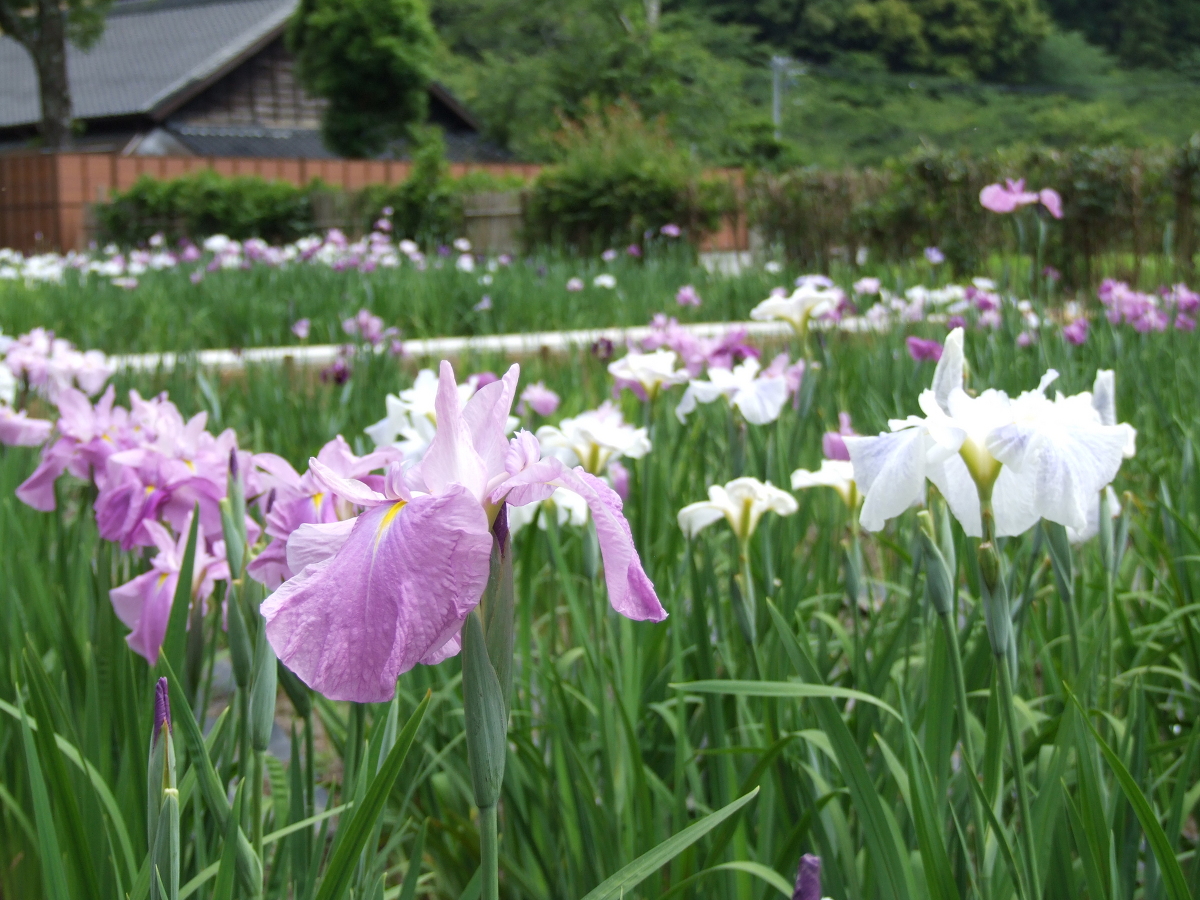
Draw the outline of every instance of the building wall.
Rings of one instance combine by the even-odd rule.
[[[172,124],[195,126],[225,126],[254,125],[273,128],[318,129],[327,100],[309,96],[301,87],[296,76],[295,62],[281,37],[215,83],[201,94],[184,105],[170,119]]]

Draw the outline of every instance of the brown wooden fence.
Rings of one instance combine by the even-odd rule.
[[[226,176],[251,175],[303,185],[318,177],[335,188],[357,190],[372,184],[396,184],[407,179],[412,163],[395,161],[212,157],[144,157],[78,153],[0,155],[0,246],[29,252],[52,250],[84,249],[89,241],[88,206],[107,200],[111,192],[127,190],[144,174],[165,180],[208,168]],[[456,178],[474,171],[486,171],[496,176],[514,176],[534,180],[542,167],[532,164],[450,163],[450,174]],[[706,240],[706,249],[739,250],[747,247],[746,219],[740,213],[730,217],[720,232]],[[740,172],[730,172],[725,174],[740,188]]]

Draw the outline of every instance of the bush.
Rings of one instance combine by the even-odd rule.
[[[527,239],[532,243],[547,243],[586,252],[643,240],[643,234],[669,223],[679,225],[693,242],[716,228],[729,201],[727,186],[722,182],[703,180],[701,164],[673,144],[662,120],[647,122],[633,105],[624,102],[600,111],[592,110],[579,122],[565,122],[556,137],[562,161],[544,170],[533,187],[526,214]]]
[[[256,236],[273,243],[291,241],[315,230],[312,194],[322,187],[317,181],[304,188],[279,181],[267,181],[256,176],[225,177],[210,169],[164,181],[143,175],[128,191],[114,194],[109,202],[95,208],[100,239],[128,246],[143,242],[156,233],[162,233],[172,242],[185,238],[197,240],[214,233],[223,233],[238,240]]]
[[[1170,247],[1172,233],[1186,234],[1190,243],[1193,212],[1190,206],[1179,223],[1179,196],[1192,196],[1179,179],[1196,177],[1191,168],[1175,163],[1177,153],[1121,147],[1082,147],[1064,151],[1024,147],[980,156],[925,149],[876,169],[824,170],[813,168],[755,175],[749,186],[751,220],[768,241],[779,244],[788,258],[805,267],[826,267],[832,254],[867,248],[874,259],[909,260],[928,246],[938,246],[955,269],[965,273],[981,266],[981,254],[1018,241],[1010,218],[983,210],[978,198],[982,186],[1008,178],[1026,178],[1031,188],[1054,187],[1064,199],[1064,218],[1047,229],[1044,259],[1076,284],[1091,279],[1094,259],[1108,252],[1132,253],[1136,259],[1161,247]],[[1024,250],[1032,251],[1037,235],[1027,234]]]

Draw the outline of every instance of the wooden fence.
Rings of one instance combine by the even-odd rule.
[[[251,175],[303,185],[317,178],[336,188],[355,191],[372,184],[396,184],[407,179],[412,163],[397,161],[215,157],[145,157],[79,153],[0,155],[0,247],[14,248],[26,253],[53,250],[85,249],[91,238],[88,209],[93,204],[106,201],[112,192],[126,190],[144,175],[165,180],[208,168],[226,176]],[[729,217],[720,231],[705,241],[705,250],[743,250],[749,245],[744,215],[739,212]],[[460,177],[474,171],[486,171],[498,177],[515,175],[531,182],[542,168],[534,164],[454,163],[449,166],[452,177]],[[741,172],[722,173],[741,189]]]

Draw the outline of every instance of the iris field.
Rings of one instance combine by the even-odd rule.
[[[102,387],[68,351],[7,349],[16,376],[3,423],[30,445],[0,448],[0,566],[5,613],[0,643],[0,897],[543,898],[917,898],[1183,900],[1200,895],[1200,478],[1196,460],[1200,386],[1190,292],[1144,293],[1114,284],[1067,294],[1010,260],[998,260],[993,283],[952,280],[928,263],[877,271],[884,284],[850,286],[761,269],[729,280],[703,273],[683,252],[655,260],[553,261],[426,271],[272,267],[208,272],[197,285],[182,271],[149,272],[131,289],[66,272],[62,284],[6,285],[0,322],[14,336],[41,325],[103,352],[290,343],[296,320],[311,319],[310,341],[349,343],[336,370],[250,367],[243,372],[114,372],[115,403],[131,413],[100,421]],[[462,654],[400,673],[392,700],[330,700],[301,681],[338,685],[343,674],[279,634],[271,597],[318,604],[298,567],[255,580],[274,541],[287,565],[304,563],[294,537],[278,536],[285,500],[314,532],[383,511],[348,481],[359,477],[401,523],[421,501],[385,479],[390,461],[327,475],[307,462],[340,433],[356,458],[380,450],[364,430],[385,418],[409,472],[450,428],[429,387],[438,363],[370,351],[392,324],[407,336],[643,323],[659,310],[692,321],[743,319],[778,284],[806,311],[793,337],[769,346],[699,344],[666,322],[650,344],[521,358],[517,400],[536,382],[562,400],[541,404],[535,391],[514,414],[558,473],[578,464],[622,496],[630,537],[666,618],[618,615],[615,546],[598,515],[559,493],[535,506],[483,500],[495,543],[480,612],[466,612]],[[872,533],[859,526],[859,503],[872,495],[852,436],[887,433],[890,419],[937,415],[918,403],[965,325],[962,405],[995,387],[1015,399],[1056,369],[1047,397],[1093,391],[1098,370],[1114,371],[1116,421],[1136,428],[1136,453],[1119,456],[1112,494],[1086,494],[1096,533],[1072,544],[1063,522],[1041,521],[1020,535],[968,537],[942,491],[920,478],[922,502]],[[726,519],[684,533],[678,511],[741,477],[768,482],[784,494],[750,526],[753,488]],[[1062,407],[1062,420],[1036,424],[1080,453],[1117,434],[1101,414],[1076,428]],[[22,485],[67,434],[72,467],[34,502]],[[857,489],[791,488],[796,469],[819,470],[827,456],[851,468]],[[359,615],[362,636],[393,628],[398,614],[379,604],[341,611],[329,629]],[[697,382],[717,384],[728,360],[738,382],[680,419],[676,407]],[[514,360],[474,357],[452,360],[459,386],[481,372],[503,374]],[[109,592],[150,572],[135,613],[119,613]],[[804,854],[820,857],[820,889],[795,881]],[[470,381],[468,406],[500,396],[487,377]],[[624,423],[580,418],[614,399]],[[369,668],[370,641],[362,638],[344,668]],[[686,282],[704,299],[694,310],[674,302]],[[146,521],[165,530],[172,552],[154,546]],[[649,356],[674,352],[663,381]],[[286,478],[263,454],[277,454],[297,470]],[[338,509],[321,519],[323,493],[338,494]],[[409,566],[434,571],[445,562],[430,554]],[[367,314],[349,335],[341,323],[361,307]],[[187,295],[184,318],[162,300]],[[201,412],[206,438],[182,425]],[[1098,474],[1066,467],[1091,489]],[[493,310],[472,309],[491,289]],[[592,284],[609,270],[615,289]]]

